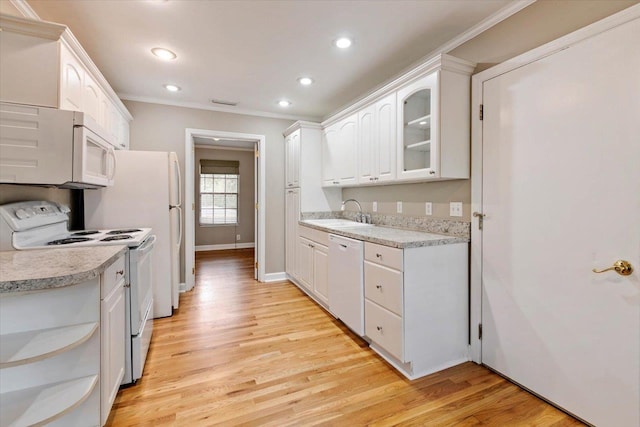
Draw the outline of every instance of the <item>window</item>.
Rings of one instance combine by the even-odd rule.
[[[200,219],[199,221],[201,225],[215,225],[232,224],[234,225],[238,223],[238,193],[239,185],[238,162],[207,161],[201,160],[200,183]],[[227,165],[220,166],[221,163],[233,163],[236,167],[230,167]],[[217,164],[212,166],[213,163]]]

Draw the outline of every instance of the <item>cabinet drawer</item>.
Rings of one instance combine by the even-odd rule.
[[[366,299],[365,300],[365,333],[371,340],[392,355],[402,361],[403,357],[402,351],[403,345],[402,318]]]
[[[304,226],[299,226],[299,235],[307,239],[325,246],[328,246],[328,234],[330,233],[324,232],[319,230]]]
[[[101,300],[108,296],[118,283],[118,282],[124,278],[125,272],[125,255],[123,255],[110,266],[107,268],[103,274],[103,279],[101,285]]]
[[[365,297],[375,302],[385,308],[401,316],[402,316],[403,294],[403,274],[398,271],[390,269],[380,265],[365,261],[364,268]]]
[[[402,271],[403,269],[403,251],[404,250],[367,242],[365,242],[365,260],[366,260]]]

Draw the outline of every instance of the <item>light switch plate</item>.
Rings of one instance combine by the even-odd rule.
[[[426,202],[425,205],[425,215],[432,215],[432,202]]]
[[[463,215],[462,210],[463,210],[462,206],[463,206],[462,202],[450,202],[450,216],[455,217],[462,217]]]
[[[377,201],[373,201],[375,202],[372,202],[372,210],[373,212],[377,212],[378,204],[377,206]]]
[[[397,213],[402,213],[402,203],[403,202],[399,201],[397,203]]]
[[[236,236],[236,241],[237,241],[241,240],[241,236],[242,235],[238,234]]]

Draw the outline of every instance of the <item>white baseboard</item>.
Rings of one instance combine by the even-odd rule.
[[[284,272],[281,272],[277,273],[269,273],[265,274],[265,283],[276,282],[287,280],[287,274]]]
[[[255,242],[250,242],[248,243],[224,244],[207,245],[195,246],[195,252],[202,251],[228,250],[231,249],[240,249],[255,248]]]

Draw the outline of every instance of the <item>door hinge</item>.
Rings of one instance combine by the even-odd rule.
[[[196,202],[192,203],[192,210],[195,211],[195,203]]]
[[[257,150],[255,150],[255,157],[258,158],[259,158],[259,151]]]
[[[192,274],[195,275],[195,267],[192,267]]]
[[[478,326],[478,339],[481,340],[482,340],[482,326],[481,322]]]
[[[483,121],[483,104],[480,104],[479,113],[479,120]]]
[[[258,264],[259,266],[258,262],[255,262],[255,269],[258,269]]]
[[[255,209],[258,210],[259,208],[259,203],[255,203]]]

